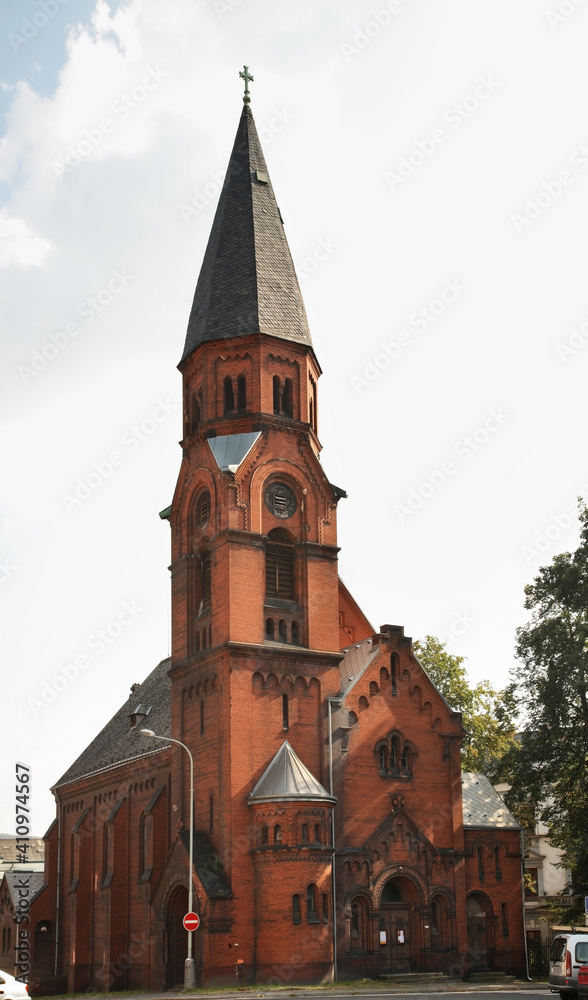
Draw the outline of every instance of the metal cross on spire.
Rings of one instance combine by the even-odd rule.
[[[253,82],[254,80],[253,76],[249,72],[248,66],[244,65],[243,70],[239,72],[239,76],[244,80],[245,86],[245,90],[243,98],[244,105],[249,105],[250,101],[249,82]]]

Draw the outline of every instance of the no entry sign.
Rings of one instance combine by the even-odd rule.
[[[183,924],[184,928],[188,931],[195,931],[199,927],[200,921],[198,914],[191,912],[185,915],[183,919]]]

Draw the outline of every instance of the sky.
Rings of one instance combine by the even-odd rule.
[[[585,227],[588,218],[587,5],[583,0],[397,0],[373,3],[354,0],[110,0],[6,0],[0,11],[0,306],[3,361],[0,372],[0,596],[1,674],[0,832],[14,835],[16,763],[25,764],[31,775],[31,834],[42,835],[55,815],[50,788],[169,649],[169,526],[157,516],[171,501],[181,458],[180,359],[196,281],[242,107],[241,68],[250,67],[252,106],[305,301],[315,348],[324,373],[319,384],[319,433],[327,476],[349,494],[339,505],[340,574],[374,626],[400,623],[409,637],[439,636],[451,653],[466,657],[470,679],[504,685],[514,664],[515,629],[525,623],[524,589],[542,565],[578,544],[577,496],[587,496],[588,310]]]

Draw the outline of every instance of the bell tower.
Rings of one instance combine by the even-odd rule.
[[[330,484],[319,460],[317,383],[321,372],[314,350],[298,282],[246,92],[245,101],[196,288],[180,369],[183,380],[183,429],[181,470],[169,515],[172,537],[172,723],[174,736],[192,748],[196,770],[195,826],[205,833],[222,863],[233,897],[223,918],[240,943],[240,957],[254,947],[254,923],[272,914],[272,901],[256,898],[253,851],[291,851],[301,825],[293,808],[278,825],[284,829],[278,844],[262,840],[272,821],[250,794],[287,738],[289,751],[318,783],[326,805],[319,808],[311,827],[320,831],[307,881],[322,886],[330,864],[328,773],[325,736],[326,698],[339,693],[339,631],[336,510],[343,492]],[[329,966],[331,943],[329,928],[321,923],[314,954],[317,969]],[[184,773],[177,810],[186,823],[187,787]],[[292,892],[279,902],[290,912]]]

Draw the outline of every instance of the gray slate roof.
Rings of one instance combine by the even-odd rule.
[[[22,885],[23,880],[26,880],[29,890],[29,894],[28,899],[30,903],[34,897],[44,885],[44,871],[32,871],[23,869],[17,872],[6,872],[4,875],[4,884],[8,887],[14,905],[16,910],[19,899],[18,887]]]
[[[4,870],[18,869],[34,867],[42,869],[44,862],[44,842],[43,838],[37,837],[32,837],[28,839],[28,850],[24,852],[17,845],[17,841],[16,837],[8,836],[0,836],[0,872]],[[28,862],[25,866],[19,860],[23,853],[27,856]]]
[[[463,823],[465,828],[488,829],[505,828],[519,830],[520,826],[486,776],[480,773],[462,773],[462,795]]]
[[[340,664],[341,684],[342,695],[346,695],[365,672],[377,656],[380,648],[373,643],[372,637],[352,645],[344,649],[344,657]]]
[[[171,681],[169,674],[171,659],[161,661],[135,692],[131,694],[114,716],[56,783],[57,788],[66,783],[164,747],[164,743],[139,734],[140,728],[149,728],[161,736],[171,736]],[[140,705],[152,707],[150,713],[132,730],[130,716]]]
[[[249,802],[282,801],[298,799],[305,800],[319,799],[331,802],[337,802],[336,798],[328,793],[301,761],[286,739],[271,761],[252,791]]]
[[[195,292],[182,361],[202,342],[244,336],[259,332],[283,339],[311,344],[311,338],[302,297],[280,215],[250,108],[244,106]]]

